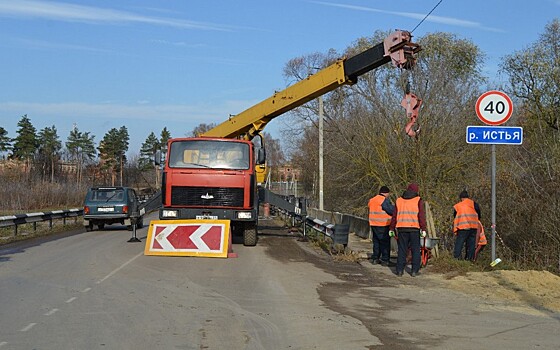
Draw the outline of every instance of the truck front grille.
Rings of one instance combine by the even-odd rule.
[[[221,207],[243,207],[244,201],[244,193],[243,188],[225,188],[203,187],[173,186],[171,192],[171,205],[188,206]]]

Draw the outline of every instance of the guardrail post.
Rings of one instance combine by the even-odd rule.
[[[17,236],[18,232],[18,226],[16,223],[14,226],[14,236]]]
[[[349,229],[349,225],[337,224],[335,224],[333,232],[333,243],[336,244],[341,244],[345,246],[346,247],[348,243]]]
[[[49,229],[52,229],[53,224],[53,220],[51,219],[49,219]]]
[[[35,233],[37,229],[37,222],[33,222],[33,229]]]

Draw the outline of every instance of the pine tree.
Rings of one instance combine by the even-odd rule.
[[[117,173],[120,173],[120,178],[121,186],[123,183],[123,169],[126,162],[126,156],[125,154],[128,149],[129,142],[129,137],[128,132],[125,126],[123,126],[119,129],[113,128],[106,133],[98,148],[103,163],[102,165],[102,169],[108,169],[111,173],[111,183],[114,187]]]
[[[156,151],[161,149],[161,145],[159,141],[153,131],[148,136],[143,144],[142,144],[140,152],[139,165],[140,169],[143,170],[152,169],[154,162],[154,158]]]
[[[39,132],[39,157],[42,163],[43,175],[45,178],[47,171],[50,172],[50,180],[52,184],[54,181],[55,165],[58,161],[60,157],[60,151],[62,147],[61,142],[58,137],[56,128],[54,125],[51,127],[46,127]]]
[[[15,159],[21,160],[25,162],[25,171],[28,173],[30,169],[32,162],[39,145],[39,142],[37,138],[36,129],[31,122],[27,115],[23,115],[17,125],[20,128],[16,131],[17,135],[15,139],[13,139],[13,146],[12,157]]]
[[[126,151],[128,151],[129,145],[129,136],[127,128],[123,126],[118,130],[119,141],[120,139],[118,152],[120,177],[120,185],[123,186],[123,180],[124,166],[127,160],[126,155]]]
[[[11,147],[11,140],[8,136],[8,132],[2,127],[0,127],[0,152],[7,152]]]
[[[91,160],[96,157],[96,152],[94,140],[95,136],[90,136],[90,132],[80,132],[77,127],[75,127],[70,133],[65,144],[72,160],[76,162],[76,180],[79,184],[82,180],[83,169],[86,161]]]
[[[161,156],[164,159],[160,159],[160,163],[164,161],[167,153],[167,145],[168,141],[171,137],[171,134],[167,128],[168,127],[163,127],[165,128],[161,131],[160,138],[160,144]],[[154,164],[154,168],[156,176],[156,188],[160,189],[161,167],[162,166]]]
[[[171,137],[171,135],[166,126],[165,128],[161,131],[160,138],[160,148],[162,156],[164,158],[167,152],[167,143],[168,141]]]

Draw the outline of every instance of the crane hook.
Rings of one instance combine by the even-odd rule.
[[[405,131],[408,136],[417,138],[421,128],[417,125],[417,121],[419,109],[422,104],[422,99],[419,99],[415,94],[410,92],[410,82],[407,82],[405,90],[405,96],[401,102],[401,106],[405,108],[407,117],[409,120],[405,127]]]

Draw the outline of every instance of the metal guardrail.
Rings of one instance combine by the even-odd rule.
[[[266,188],[259,188],[259,199],[261,202],[268,203],[281,211],[287,215],[298,219],[303,220],[306,216],[307,202],[305,198],[301,197],[279,195]]]
[[[339,212],[322,211],[318,209],[312,208],[307,209],[309,216],[316,218],[320,220],[335,224],[348,225],[348,230],[353,233],[364,239],[370,238],[370,229],[369,222],[367,219],[348,214],[339,213]]]
[[[333,244],[341,244],[345,246],[348,244],[348,236],[351,231],[363,238],[368,238],[370,230],[368,220],[345,214],[323,211],[312,208],[307,208],[307,199],[302,197],[286,196],[282,196],[274,193],[266,189],[261,189],[259,193],[261,201],[265,202],[275,207],[281,212],[303,223],[303,234],[306,235],[306,229],[308,226],[317,231],[332,239]]]
[[[138,210],[139,208],[139,213],[140,215],[144,215],[145,213],[149,213],[160,208],[162,205],[162,194],[161,190],[160,190],[156,192],[144,202],[139,205]]]
[[[65,226],[66,224],[66,218],[75,218],[83,216],[83,208],[73,208],[75,209],[58,210],[46,212],[42,212],[19,214],[4,216],[0,216],[0,228],[10,227],[14,226],[14,236],[18,235],[18,226],[25,224],[33,223],[33,230],[37,231],[37,223],[47,221],[49,222],[49,229],[52,229],[54,219],[62,219]],[[158,209],[161,205],[161,191],[158,191],[144,202],[139,204],[137,212],[131,214],[131,216],[135,219],[145,214]]]
[[[49,221],[49,228],[52,228],[54,219],[62,219],[65,226],[66,224],[66,218],[76,218],[83,215],[83,208],[81,209],[75,209],[59,210],[47,212],[42,212],[19,214],[8,216],[0,216],[0,228],[14,226],[14,236],[18,235],[18,226],[24,224],[33,223],[33,228],[35,232],[37,228],[37,222]]]
[[[341,244],[347,247],[348,241],[349,229],[349,225],[339,224],[334,224],[311,217],[306,217],[306,224],[311,227],[315,230],[321,232],[326,236],[332,239],[333,244]]]

